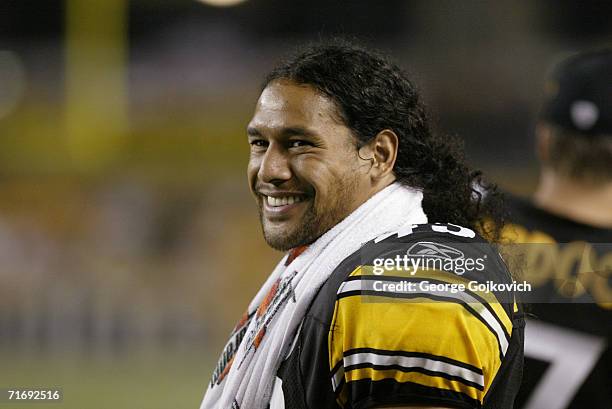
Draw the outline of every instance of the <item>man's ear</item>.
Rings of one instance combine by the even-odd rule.
[[[373,179],[379,180],[393,175],[393,169],[397,156],[399,144],[399,138],[392,130],[386,129],[381,131],[371,140],[359,150],[360,157],[370,160],[371,164],[370,173]]]
[[[536,140],[536,153],[541,163],[545,164],[548,162],[550,155],[550,147],[552,135],[552,131],[549,125],[539,122],[536,126],[535,130]]]

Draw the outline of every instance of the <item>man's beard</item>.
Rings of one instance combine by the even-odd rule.
[[[264,238],[270,247],[280,251],[286,251],[299,246],[310,244],[332,228],[350,214],[349,205],[353,202],[348,199],[355,191],[356,181],[352,179],[346,179],[342,182],[336,184],[338,187],[336,196],[334,202],[335,206],[331,208],[317,210],[314,205],[315,197],[311,197],[312,202],[293,230],[284,234],[274,234],[266,230],[264,218],[261,207],[259,208],[260,220],[262,227]]]

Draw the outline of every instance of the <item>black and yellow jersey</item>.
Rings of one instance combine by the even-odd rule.
[[[539,260],[546,260],[540,256],[553,250],[555,263],[537,261],[536,267],[526,272],[533,277],[528,280],[536,284],[532,296],[536,301],[525,308],[531,317],[527,322],[525,346],[525,371],[523,383],[517,401],[517,409],[612,409],[612,353],[610,346],[612,339],[612,277],[610,273],[612,265],[612,229],[599,228],[574,221],[548,212],[535,206],[529,201],[509,195],[507,199],[510,223],[504,228],[503,234],[506,239],[515,243],[531,243],[524,246],[528,257]],[[597,274],[584,274],[584,261],[588,261],[589,269],[598,270]],[[568,293],[566,283],[577,280],[580,286],[569,286],[573,290]],[[552,247],[543,252],[544,247]]]
[[[471,230],[452,225],[425,224],[369,242],[339,265],[317,294],[307,312],[294,343],[278,372],[270,409],[287,408],[368,408],[384,405],[420,404],[454,408],[512,408],[520,384],[523,360],[523,315],[511,295],[484,290],[484,283],[512,283],[512,279],[500,255]],[[384,259],[404,262],[381,271]],[[433,267],[413,262],[426,260],[439,260]]]

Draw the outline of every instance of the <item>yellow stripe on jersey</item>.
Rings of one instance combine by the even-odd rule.
[[[346,381],[348,382],[369,379],[373,381],[377,381],[385,379],[393,379],[399,382],[411,382],[430,387],[463,393],[474,399],[478,400],[482,403],[483,393],[477,389],[473,387],[465,385],[461,382],[449,380],[439,377],[434,377],[424,374],[416,372],[403,372],[395,370],[375,370],[371,368],[363,368],[350,371],[346,373]]]

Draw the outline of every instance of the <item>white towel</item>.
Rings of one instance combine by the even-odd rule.
[[[276,374],[281,363],[291,347],[300,324],[315,295],[341,262],[368,241],[410,225],[428,223],[422,208],[422,193],[395,182],[376,194],[313,243],[301,254],[285,267],[287,256],[282,259],[249,305],[248,314],[251,319],[246,321],[233,332],[222,356],[225,360],[236,350],[233,361],[227,366],[225,376],[213,378],[204,397],[200,409],[265,409],[269,403]]]

